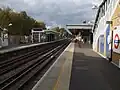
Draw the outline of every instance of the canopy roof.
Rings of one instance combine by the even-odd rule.
[[[92,29],[93,25],[89,24],[68,24],[66,25],[67,29],[79,29],[82,30],[80,29],[84,30],[88,29]]]

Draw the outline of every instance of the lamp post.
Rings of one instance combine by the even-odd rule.
[[[12,23],[11,23],[7,26],[12,26]]]
[[[8,45],[10,43],[10,39],[9,34],[8,32]],[[10,23],[9,22],[8,27],[12,27],[11,26],[14,24]],[[10,28],[8,28],[8,29],[9,29]]]

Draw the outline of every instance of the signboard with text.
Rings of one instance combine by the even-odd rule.
[[[117,29],[115,30],[113,30],[113,52],[120,53],[120,26],[119,26],[115,28]]]

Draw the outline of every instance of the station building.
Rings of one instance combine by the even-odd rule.
[[[111,58],[112,62],[113,63],[117,66],[120,67],[120,41],[119,43],[120,39],[120,0],[103,0],[103,1],[99,7],[98,10],[97,14],[93,28],[93,50],[94,50],[106,58]]]

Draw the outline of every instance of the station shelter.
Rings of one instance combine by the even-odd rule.
[[[32,34],[32,43],[46,42],[48,42],[58,40],[60,39],[60,35],[59,37],[60,33],[53,30],[44,30],[40,28],[35,28],[31,30],[33,31],[31,32]]]
[[[44,32],[43,33],[43,29],[39,28],[33,28],[31,31],[32,35],[31,40],[32,38],[32,43],[36,43],[41,42],[41,37]]]

